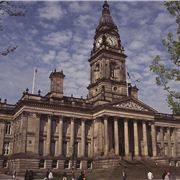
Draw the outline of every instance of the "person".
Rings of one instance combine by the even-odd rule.
[[[29,180],[29,172],[30,171],[26,170],[24,180]]]
[[[165,170],[162,175],[162,179],[164,180],[167,173]]]
[[[81,174],[78,178],[78,180],[86,180],[85,176],[85,172],[83,171],[81,171]]]
[[[63,179],[61,180],[67,180],[67,173],[65,171],[63,174]]]
[[[48,180],[49,173],[49,169],[46,173],[46,175],[44,179]]]
[[[125,170],[123,170],[122,175],[122,180],[126,180],[127,178],[127,174]]]
[[[48,180],[53,180],[53,175],[52,171],[49,171]]]
[[[148,180],[152,180],[154,177],[152,172],[150,170],[147,175]]]
[[[72,171],[72,176],[71,180],[75,180],[75,174],[73,170]]]
[[[166,174],[164,180],[170,180],[170,172],[166,172],[168,173]]]
[[[12,179],[15,180],[16,178],[16,171],[14,170],[12,175]]]
[[[34,180],[34,173],[31,169],[29,172],[29,180]]]

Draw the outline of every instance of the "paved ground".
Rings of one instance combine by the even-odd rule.
[[[0,175],[0,180],[12,180],[12,176],[1,174]],[[23,180],[25,179],[21,177],[17,177],[16,180]]]
[[[8,175],[0,174],[0,180],[12,180],[12,177]],[[22,177],[17,177],[16,180],[24,180],[24,178]],[[177,178],[173,180],[180,180],[180,177],[175,177]],[[162,180],[160,179],[153,179],[156,180]],[[98,180],[102,180],[104,179],[100,179]],[[40,179],[39,178],[39,180],[40,180]],[[112,180],[113,180],[113,179],[112,178]],[[132,180],[132,179],[131,178],[131,180]],[[144,180],[145,180],[145,179],[144,178]]]

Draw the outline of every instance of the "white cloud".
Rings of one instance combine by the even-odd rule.
[[[168,14],[164,12],[160,13],[159,13],[154,21],[154,24],[159,27],[163,29],[165,26],[169,26],[174,23],[174,21],[171,15]]]
[[[51,63],[51,61],[55,60],[56,55],[56,51],[52,50],[49,50],[48,54],[45,54],[42,58],[45,63]]]
[[[66,12],[61,6],[58,2],[46,2],[43,8],[42,6],[38,11],[39,13],[39,17],[44,19],[51,20],[60,20],[62,17],[63,19],[63,17]]]
[[[88,27],[88,28],[92,26],[94,23],[94,16],[86,15],[80,15],[78,19],[76,19],[78,20],[74,22],[75,25],[83,27]]]
[[[141,41],[135,40],[134,42],[133,40],[129,46],[129,49],[134,49],[132,50],[136,49],[139,49],[143,47],[144,47],[144,43]]]
[[[63,31],[53,32],[49,34],[48,35],[43,37],[43,41],[45,41],[41,43],[45,44],[44,43],[49,45],[56,46],[57,46],[69,43],[72,37],[72,32],[69,30],[65,31]]]
[[[91,4],[87,2],[83,3],[85,2],[71,2],[69,6],[69,11],[75,13],[86,12],[87,13],[91,8]]]

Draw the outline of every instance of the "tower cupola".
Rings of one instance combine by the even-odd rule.
[[[110,13],[109,5],[106,0],[104,2],[102,10],[102,14],[100,18],[99,23],[96,29],[96,32],[94,38],[94,45],[92,53],[93,54],[102,49],[112,48],[115,50],[123,52],[122,51],[121,42],[117,27],[113,20],[113,19]]]
[[[113,31],[118,31],[118,29],[113,20],[110,14],[109,6],[107,2],[108,1],[104,1],[102,13],[102,15],[100,19],[99,24],[96,30],[96,33],[104,32],[106,31],[110,31],[115,30]]]

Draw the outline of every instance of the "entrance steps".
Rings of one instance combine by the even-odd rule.
[[[134,160],[130,161],[126,160],[119,160],[119,162],[118,166],[114,167],[111,167],[104,169],[101,168],[97,169],[94,168],[90,174],[88,176],[88,180],[107,180],[111,179],[114,180],[118,179],[117,180],[121,179],[123,169],[124,170],[127,172],[128,179],[131,180],[142,180],[147,179],[147,174],[149,170],[151,170],[156,180],[157,179],[161,179],[162,175],[165,170],[168,171],[170,171],[175,177],[180,176],[180,167],[170,166],[166,164],[162,165],[156,164],[155,161],[151,160]]]

